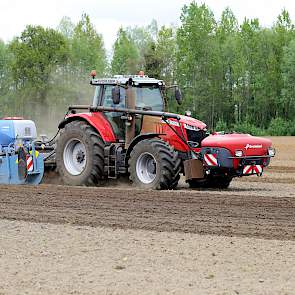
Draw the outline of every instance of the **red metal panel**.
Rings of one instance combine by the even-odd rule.
[[[259,156],[266,155],[269,147],[271,147],[271,140],[265,138],[257,137],[246,134],[226,134],[224,135],[211,135],[206,138],[202,141],[202,147],[218,147],[222,148],[222,147],[226,148],[231,151],[233,156],[236,150],[242,150],[245,156]]]
[[[71,114],[66,117],[69,118],[73,118],[77,119],[81,118],[85,120],[98,131],[102,138],[105,142],[116,142],[116,138],[113,131],[112,127],[108,120],[106,119],[102,113],[98,112],[93,112],[89,113],[85,113]]]

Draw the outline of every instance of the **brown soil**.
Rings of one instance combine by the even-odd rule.
[[[239,294],[272,295],[293,295],[295,287],[294,273],[295,249],[295,241],[265,240],[253,238],[245,238],[203,235],[175,232],[160,232],[141,230],[129,230],[95,227],[50,224],[0,220],[0,295],[7,295],[63,295],[67,294],[100,295],[151,295],[158,294],[197,295],[235,295]]]
[[[64,186],[43,185],[38,187],[0,186],[0,218],[18,220],[49,223],[66,223],[101,227],[140,229],[170,232],[174,231],[205,234],[211,234],[231,236],[246,236],[276,239],[295,239],[295,198],[284,196],[279,197],[271,196],[265,196],[258,191],[253,195],[247,196],[247,190],[233,189],[229,193],[221,194],[217,191],[193,191],[189,190],[169,191],[147,191],[131,189],[123,189],[70,187]],[[254,191],[248,190],[250,195]]]
[[[294,153],[290,152],[292,146],[295,146],[295,141],[293,137],[285,138],[272,138],[278,154],[263,177],[246,177],[233,181],[229,190],[220,191],[216,190],[189,190],[182,179],[178,190],[172,191],[145,191],[133,188],[127,183],[109,181],[108,187],[100,188],[71,187],[59,185],[48,184],[35,187],[31,186],[0,186],[0,218],[49,223],[66,223],[99,227],[141,229],[159,231],[172,231],[233,236],[247,236],[277,239],[295,239],[295,229],[293,225],[295,221],[295,200],[294,196],[295,170],[294,166],[288,164],[295,160]],[[47,181],[52,183],[55,176],[53,173],[47,177]]]
[[[228,190],[190,190],[182,179],[176,191],[145,191],[133,188],[126,182],[108,182],[105,188],[70,187],[59,185],[54,173],[47,177],[47,183],[39,186],[0,186],[0,290],[0,294],[176,294],[294,294],[295,234],[295,137],[272,138],[278,154],[262,177],[246,177],[235,179]]]

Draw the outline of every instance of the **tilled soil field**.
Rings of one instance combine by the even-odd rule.
[[[188,190],[168,191],[146,191],[127,188],[89,188],[43,185],[36,187],[4,186],[0,187],[0,218],[26,221],[50,223],[66,223],[99,227],[106,227],[126,229],[138,229],[173,232],[172,231],[217,235],[258,237],[276,239],[295,239],[295,193],[290,186],[279,185],[280,196],[275,196],[269,192],[268,185],[264,184],[255,190],[246,188],[250,183],[236,183],[233,188],[225,193],[217,191],[192,191]]]
[[[71,187],[67,186],[44,184],[36,187],[26,186],[0,186],[0,218],[7,219],[51,223],[66,223],[98,227],[98,226],[127,229],[141,229],[159,231],[173,231],[217,235],[257,237],[273,239],[295,239],[295,186],[295,166],[292,166],[294,160],[291,146],[295,146],[293,137],[283,139],[274,137],[274,145],[278,150],[278,154],[263,177],[246,177],[233,181],[229,190],[192,190],[187,188],[184,182],[180,183],[179,188],[173,191],[146,191],[134,188],[129,185],[114,182],[104,188]]]
[[[0,186],[0,294],[172,294],[294,294],[295,250],[295,137],[272,138],[278,154],[263,177],[246,177],[234,180],[228,190],[189,189],[183,181],[175,191],[145,191],[134,188],[125,183],[113,182],[102,188],[70,187],[57,184],[43,184],[39,186]],[[47,179],[47,183],[54,183],[53,179]]]

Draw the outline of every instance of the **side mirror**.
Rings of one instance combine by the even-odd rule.
[[[176,88],[175,91],[175,98],[178,104],[181,105],[182,101],[182,96],[181,92],[179,88]]]
[[[116,87],[112,88],[112,100],[114,104],[119,104],[120,102],[120,87],[118,86],[114,86]]]

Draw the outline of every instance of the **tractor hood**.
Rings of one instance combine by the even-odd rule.
[[[207,125],[204,123],[203,122],[191,117],[180,115],[180,123],[184,124],[184,127],[187,129],[198,129],[203,130],[207,128]]]
[[[181,115],[177,115],[181,118],[180,119],[179,121],[173,118],[170,118],[164,121],[163,119],[162,121],[163,123],[166,122],[170,124],[175,126],[179,126],[178,121],[184,128],[198,131],[199,130],[206,130],[207,126],[204,122],[203,124],[203,122],[191,117]]]
[[[245,156],[258,156],[267,154],[268,149],[272,144],[271,140],[265,138],[257,137],[252,136],[248,134],[226,134],[222,135],[218,134],[212,134],[204,139],[201,143],[202,147],[212,147],[225,148],[229,150],[234,154],[236,150],[242,150]]]

